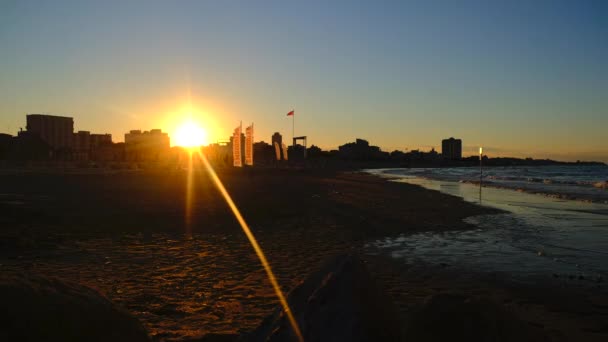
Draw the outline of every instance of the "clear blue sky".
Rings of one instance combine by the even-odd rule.
[[[330,149],[359,136],[387,150],[439,147],[441,139],[452,136],[462,138],[467,153],[482,144],[489,154],[577,159],[608,159],[608,1],[317,1],[1,1],[0,6],[0,132],[13,133],[25,125],[25,113],[45,113],[74,116],[76,129],[111,133],[118,142],[129,129],[163,128],[171,132],[190,103],[197,119],[206,127],[212,140],[225,139],[239,122],[256,122],[256,140],[269,141],[274,130],[291,137],[291,120],[284,115],[294,107],[296,111],[296,134],[308,134],[309,142]]]

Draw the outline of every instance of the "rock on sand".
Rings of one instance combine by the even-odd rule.
[[[93,289],[80,285],[66,282],[56,279],[37,276],[3,276],[0,280],[0,341],[126,341],[137,342],[150,340],[145,330],[138,320],[114,305],[106,298]]]

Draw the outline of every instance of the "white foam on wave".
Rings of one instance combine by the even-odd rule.
[[[557,198],[602,203],[608,203],[608,192],[602,190],[608,189],[608,167],[598,166],[543,166],[539,167],[489,167],[483,169],[482,184],[486,186],[536,194]],[[388,178],[403,177],[416,177],[433,180],[475,184],[479,184],[480,180],[479,168],[459,167],[457,168],[420,168],[398,169],[385,169],[375,173]]]

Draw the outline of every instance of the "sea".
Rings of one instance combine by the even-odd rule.
[[[477,168],[473,167],[441,168],[374,169],[367,172],[398,182],[413,184],[462,198],[467,201],[499,209],[504,213],[470,217],[464,220],[474,228],[463,231],[433,232],[409,234],[372,241],[365,246],[370,254],[387,254],[406,263],[428,263],[444,265],[457,269],[489,273],[497,273],[520,282],[535,281],[540,277],[586,285],[605,284],[608,280],[608,166],[573,165],[569,166],[501,167]]]

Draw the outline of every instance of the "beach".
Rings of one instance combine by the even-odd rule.
[[[94,288],[140,320],[150,335],[157,340],[176,341],[196,338],[212,333],[232,336],[252,331],[278,304],[266,275],[244,234],[206,172],[198,169],[195,173],[190,214],[186,214],[187,172],[183,170],[143,170],[124,172],[3,172],[0,191],[1,239],[0,269],[3,275],[22,273],[61,278]],[[284,291],[288,292],[329,259],[339,254],[356,253],[364,260],[370,273],[396,304],[404,322],[408,322],[429,297],[446,293],[457,293],[468,298],[484,297],[505,307],[551,340],[605,340],[608,336],[608,299],[604,283],[582,284],[576,280],[553,279],[543,275],[529,282],[514,282],[505,274],[480,273],[475,269],[455,269],[449,264],[420,263],[412,266],[383,253],[370,253],[366,247],[371,242],[415,233],[469,230],[478,228],[465,219],[481,215],[500,214],[500,210],[469,203],[460,198],[410,184],[391,182],[362,172],[315,169],[218,169],[218,174],[260,243]]]

